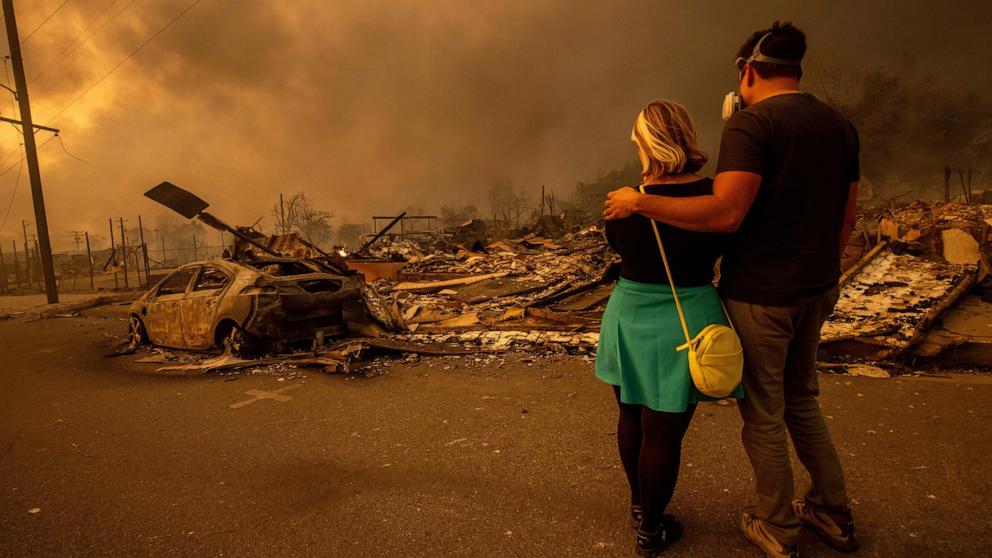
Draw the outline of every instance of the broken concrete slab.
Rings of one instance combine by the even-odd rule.
[[[891,377],[891,373],[884,369],[874,365],[857,363],[852,363],[846,364],[844,366],[848,375],[883,379]]]
[[[992,300],[985,300],[979,296],[973,295],[965,298],[942,316],[938,326],[931,330],[920,344],[913,348],[911,355],[934,363],[957,366],[964,365],[992,366]]]
[[[821,348],[827,353],[882,359],[898,356],[923,339],[929,327],[944,311],[965,294],[975,281],[978,267],[953,265],[907,254],[896,254],[890,251],[882,251],[842,286],[840,298],[834,311],[824,326],[821,335]]]
[[[977,240],[970,234],[960,229],[953,228],[941,230],[941,237],[942,253],[944,258],[948,263],[960,265],[976,265],[980,262],[982,255],[981,247]]]

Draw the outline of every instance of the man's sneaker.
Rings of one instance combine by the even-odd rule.
[[[741,529],[745,538],[760,548],[765,552],[766,558],[798,558],[798,550],[796,544],[788,545],[782,543],[778,540],[768,531],[764,521],[751,512],[745,511],[741,517]]]
[[[836,550],[844,552],[852,552],[858,550],[859,544],[856,538],[853,518],[850,511],[830,513],[818,509],[808,503],[803,499],[793,500],[793,507],[800,520],[804,525],[813,529],[823,541]]]
[[[638,528],[636,535],[636,551],[638,555],[648,558],[652,558],[660,555],[660,553],[681,538],[683,529],[679,520],[674,516],[670,514],[663,514],[661,518],[661,525],[653,532],[648,532]]]

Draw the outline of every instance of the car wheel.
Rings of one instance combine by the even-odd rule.
[[[145,327],[140,318],[134,315],[130,315],[128,321],[129,348],[135,348],[149,343],[149,341]]]
[[[240,327],[235,326],[232,329],[225,342],[231,354],[241,357],[248,357],[253,356],[257,348],[255,343],[251,336]]]

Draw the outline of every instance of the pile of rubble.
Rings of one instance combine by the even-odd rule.
[[[992,304],[982,299],[976,286],[989,286],[992,206],[915,202],[903,207],[864,215],[847,254],[840,299],[822,334],[824,356],[881,360],[909,357],[933,358],[963,364],[992,363]],[[593,352],[598,341],[598,322],[613,286],[609,271],[615,257],[606,244],[600,228],[591,227],[553,239],[531,235],[489,244],[484,252],[452,249],[409,256],[396,281],[381,280],[370,285],[379,320],[388,325],[391,337],[414,343],[446,343],[495,350],[529,347],[558,347],[574,352]],[[964,311],[969,319],[957,316]]]
[[[598,323],[612,288],[609,273],[616,255],[608,248],[600,227],[592,226],[553,240],[530,234],[521,238],[498,241],[485,247],[485,252],[468,250],[444,251],[409,258],[396,282],[384,278],[371,284],[367,304],[375,317],[393,332],[393,337],[417,343],[457,343],[502,350],[515,347],[553,346],[582,351],[593,351],[598,339]]]
[[[379,362],[375,355],[385,353],[400,357],[486,355],[515,350],[593,354],[598,343],[601,316],[614,285],[617,256],[607,245],[600,225],[540,236],[537,232],[484,245],[484,228],[469,222],[462,226],[461,241],[444,236],[380,237],[380,244],[369,243],[367,254],[388,261],[400,271],[370,279],[362,293],[369,320],[367,330],[351,332],[359,337],[300,353],[259,360],[240,359],[228,354],[179,363],[162,356],[149,357],[167,373],[199,373],[271,366],[317,367],[327,371],[348,371],[356,360]],[[915,202],[903,207],[864,214],[845,256],[839,303],[823,329],[821,347],[825,358],[879,360],[925,358],[955,364],[992,364],[992,297],[980,294],[991,287],[990,273],[992,206]]]
[[[871,360],[920,357],[960,364],[992,364],[992,304],[987,296],[983,298],[980,291],[989,286],[990,269],[992,206],[915,202],[902,208],[884,211],[863,220],[860,230],[874,235],[873,244],[861,260],[844,274],[840,300],[822,332],[822,350],[829,355],[862,357]]]
[[[443,235],[422,235],[399,237],[386,237],[368,247],[366,255],[371,259],[390,261],[408,261],[441,251],[451,250],[453,247]]]

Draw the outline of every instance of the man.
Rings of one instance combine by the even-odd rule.
[[[738,406],[744,422],[742,437],[756,480],[757,505],[744,511],[740,523],[746,537],[772,557],[798,557],[797,542],[801,524],[812,528],[830,545],[845,552],[858,549],[841,466],[817,401],[816,351],[821,327],[837,301],[841,254],[856,222],[856,193],[859,176],[858,141],[854,127],[828,105],[799,90],[801,62],[806,50],[805,35],[789,22],[753,33],[740,49],[738,61],[741,99],[746,108],[732,116],[725,125],[712,195],[689,198],[648,197],[628,187],[609,193],[604,212],[606,219],[617,219],[635,213],[687,230],[734,232],[722,264],[720,290],[745,351],[744,398]],[[795,500],[787,432],[813,484],[803,499]]]

